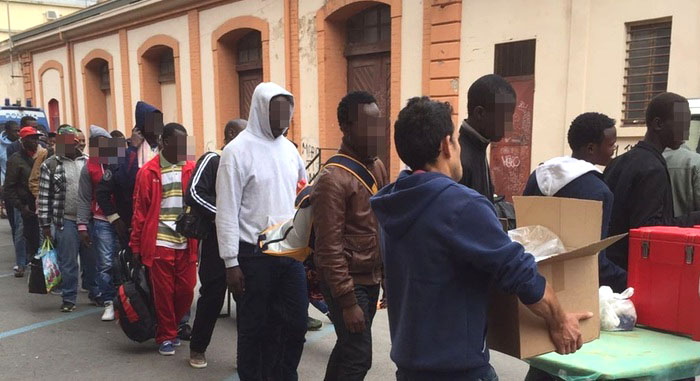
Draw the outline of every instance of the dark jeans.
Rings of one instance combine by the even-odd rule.
[[[415,371],[399,368],[396,373],[396,377],[397,381],[498,381],[499,379],[494,369],[489,365],[487,368],[470,371],[458,372],[442,372],[420,371]]]
[[[218,242],[214,234],[206,239],[201,241],[201,256],[199,270],[199,275],[201,286],[199,290],[200,296],[197,302],[195,317],[193,325],[190,346],[191,350],[197,352],[204,353],[210,343],[217,319],[223,306],[227,289],[225,267],[223,260],[219,257]]]
[[[347,330],[343,317],[343,310],[332,295],[326,284],[321,282],[321,290],[330,311],[330,318],[333,323],[337,337],[337,340],[328,362],[325,377],[325,381],[342,380],[363,380],[372,365],[372,344],[371,327],[376,311],[380,287],[379,285],[368,286],[356,285],[354,291],[358,305],[365,314],[365,330],[360,333],[352,333]]]
[[[35,214],[28,216],[22,216],[23,234],[25,239],[26,255],[26,261],[29,262],[39,263],[40,261],[34,258],[38,251],[40,244],[40,234],[38,218]]]
[[[239,256],[239,265],[245,277],[245,292],[237,303],[238,347],[237,357],[238,371],[241,380],[298,380],[297,368],[302,354],[307,327],[308,301],[305,270],[302,263],[290,258],[260,255],[254,256]]]

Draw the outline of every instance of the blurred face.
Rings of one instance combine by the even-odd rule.
[[[163,154],[170,163],[174,163],[187,160],[188,148],[188,137],[186,133],[176,129],[173,134],[167,138],[163,140]]]
[[[124,157],[125,153],[125,146],[124,148],[125,138],[114,138],[110,139],[102,136],[98,137],[92,138],[90,140],[89,154],[91,159],[97,160],[101,164],[118,164],[118,157]]]
[[[276,96],[271,99],[269,109],[270,113],[269,118],[271,132],[275,139],[284,134],[289,127],[291,118],[291,104],[286,96]]]
[[[151,146],[155,146],[158,142],[159,137],[162,135],[163,129],[163,114],[159,112],[152,112],[147,114],[146,115],[144,129],[142,132],[145,139]]]
[[[485,112],[485,119],[483,135],[492,142],[498,142],[502,140],[506,132],[512,131],[513,126],[513,115],[515,108],[515,98],[509,95],[497,94],[494,110]]]
[[[36,152],[38,148],[39,139],[39,135],[31,135],[33,136],[28,136],[22,139],[22,145],[25,150],[26,151],[32,153]]]
[[[368,104],[359,104],[355,110],[350,109],[350,126],[344,126],[343,131],[348,142],[361,158],[365,159],[369,159],[384,155],[386,150],[386,130],[382,124],[381,113],[376,103],[370,103]]]
[[[77,146],[78,148],[77,139],[77,135],[69,133],[59,135],[55,138],[56,142],[55,148],[57,156],[71,157],[75,157],[77,154]]]
[[[15,141],[20,138],[19,137],[19,132],[20,128],[19,125],[13,125],[13,126],[6,128],[6,134],[9,140],[14,142]]]
[[[659,117],[654,118],[648,125],[658,136],[663,148],[678,149],[688,139],[690,126],[691,116],[688,102],[676,102],[673,106],[673,111],[671,116],[664,120]]]

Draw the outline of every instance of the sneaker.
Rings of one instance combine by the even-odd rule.
[[[311,317],[307,317],[307,329],[310,331],[317,331],[321,329],[323,325],[322,321],[315,319]]]
[[[175,350],[171,341],[167,340],[160,344],[159,349],[159,353],[164,356],[170,356],[175,354]]]
[[[62,290],[59,288],[56,287],[51,289],[50,294],[60,296],[62,295]]]
[[[14,277],[18,278],[22,278],[24,275],[24,271],[25,271],[23,267],[16,266],[15,265],[13,269],[14,271]]]
[[[72,312],[74,311],[76,307],[75,304],[65,301],[64,301],[61,306],[61,312],[65,312],[67,313]]]
[[[189,324],[185,324],[181,326],[180,326],[178,330],[178,338],[182,340],[189,341],[191,337],[191,333],[192,329],[190,325]]]
[[[191,350],[190,354],[190,358],[189,362],[191,366],[192,367],[196,369],[201,369],[207,367],[207,363],[206,358],[204,353],[202,353],[196,352]]]
[[[178,338],[176,338],[172,340],[172,345],[175,347],[180,347],[181,345],[181,340]]]
[[[115,317],[113,302],[109,301],[104,303],[105,307],[104,312],[101,318],[102,321],[112,321],[116,318]]]

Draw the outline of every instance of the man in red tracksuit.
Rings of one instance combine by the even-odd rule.
[[[183,209],[183,195],[195,166],[194,161],[187,161],[187,130],[176,122],[163,126],[162,149],[159,155],[145,164],[138,172],[134,189],[132,227],[130,246],[134,255],[149,269],[157,322],[156,341],[159,345],[159,353],[163,355],[173,355],[180,341],[177,335],[178,323],[191,307],[196,281],[197,240],[188,239],[176,232],[175,225],[176,219]]]

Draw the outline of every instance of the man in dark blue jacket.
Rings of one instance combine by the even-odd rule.
[[[616,146],[616,134],[615,121],[604,114],[589,112],[580,115],[572,121],[568,134],[568,141],[572,151],[572,157],[558,157],[550,160],[539,166],[531,175],[524,191],[524,196],[548,196],[581,199],[602,201],[603,213],[601,238],[607,238],[613,203],[613,195],[603,180],[602,172],[595,165],[605,167],[611,162]],[[623,292],[627,285],[627,274],[625,270],[616,265],[607,258],[604,250],[599,255],[599,284],[609,286],[616,292]]]
[[[496,380],[497,376],[490,364],[486,341],[489,286],[493,284],[508,293],[516,294],[528,308],[547,322],[554,345],[561,354],[573,353],[583,345],[578,320],[590,318],[592,313],[571,314],[563,311],[552,289],[538,272],[533,256],[525,252],[521,245],[510,240],[497,218],[493,206],[484,196],[456,182],[462,177],[460,148],[451,117],[451,105],[423,97],[410,99],[395,123],[395,143],[399,156],[411,169],[401,173],[397,181],[382,189],[372,200],[371,204],[381,227],[389,321],[392,344],[391,357],[398,367],[397,380]]]
[[[129,238],[128,228],[131,224],[131,219],[133,212],[133,194],[136,176],[140,167],[157,153],[159,136],[162,132],[162,114],[157,108],[139,100],[135,109],[135,126],[133,130],[131,139],[132,145],[128,147],[124,156],[119,158],[118,164],[111,165],[105,172],[103,179],[96,187],[96,198],[99,205],[119,236],[122,247],[127,247]]]

